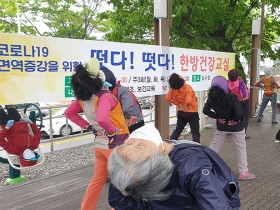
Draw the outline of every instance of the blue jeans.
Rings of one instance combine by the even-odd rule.
[[[276,116],[277,100],[277,93],[273,93],[273,94],[269,96],[264,93],[263,96],[263,98],[258,112],[257,119],[261,119],[263,115],[263,113],[269,101],[271,101],[272,113],[272,122],[276,121]]]

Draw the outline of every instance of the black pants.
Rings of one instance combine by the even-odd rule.
[[[242,108],[243,116],[243,121],[242,121],[245,128],[245,134],[248,126],[249,120],[249,99],[245,100],[240,102]]]
[[[143,120],[139,121],[139,122],[132,125],[128,127],[130,133],[131,133],[135,130],[143,126],[144,126],[144,120]]]
[[[192,140],[198,143],[200,143],[200,139],[199,124],[199,117],[198,112],[186,112],[178,111],[177,114],[177,124],[175,129],[171,135],[170,138],[172,140],[177,140],[181,133],[185,127],[187,123],[189,123],[192,135]]]
[[[16,108],[12,107],[14,108],[9,108],[7,109],[7,113],[3,110],[5,109],[0,109],[0,124],[7,124],[7,121],[10,120],[14,120],[16,122],[20,121],[21,117],[19,113]]]

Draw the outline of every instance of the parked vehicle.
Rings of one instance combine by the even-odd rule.
[[[154,104],[154,96],[145,96],[147,97],[142,97],[138,98],[138,100],[140,104],[142,109],[149,109],[153,108]]]
[[[65,111],[67,107],[65,107],[58,109],[57,112],[54,108],[54,113],[52,116],[52,129],[50,127],[50,121],[49,116],[43,118],[43,126],[41,130],[43,136],[44,135],[48,135],[49,137],[51,130],[52,130],[52,134],[55,136],[65,136],[70,135],[76,132],[80,132],[81,130],[81,128],[74,123],[72,121],[68,120],[68,130],[67,127],[66,122],[66,118],[64,115],[64,111]],[[85,114],[84,116],[81,112],[81,114],[85,119]]]

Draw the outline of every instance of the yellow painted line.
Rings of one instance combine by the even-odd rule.
[[[85,134],[87,135],[83,135],[78,137],[72,137],[72,138],[70,137],[69,139],[57,140],[59,141],[55,140],[54,139],[53,145],[57,145],[66,143],[78,141],[86,138],[90,138],[92,136],[93,138],[92,134]],[[42,148],[45,147],[50,146],[51,141],[50,143],[50,141],[45,143],[40,144],[41,149]]]

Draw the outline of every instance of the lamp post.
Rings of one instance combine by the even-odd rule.
[[[154,0],[154,44],[156,45],[165,46],[169,46],[169,30],[171,25],[172,11],[172,0]],[[159,95],[155,96],[155,125],[159,131],[163,139],[165,139],[169,138],[169,105],[170,104],[165,101],[165,95]]]

